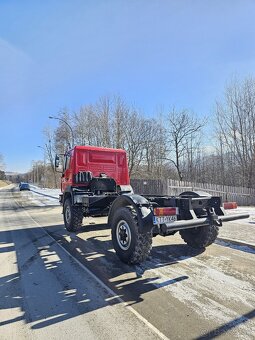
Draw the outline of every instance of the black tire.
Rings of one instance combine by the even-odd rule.
[[[68,231],[75,231],[79,230],[82,226],[83,215],[82,211],[82,207],[78,207],[72,206],[71,199],[69,198],[67,198],[64,203],[64,207],[63,211],[64,219],[65,226]]]
[[[138,264],[146,260],[149,255],[152,245],[152,232],[140,233],[135,209],[129,207],[125,207],[117,210],[114,215],[112,221],[111,226],[112,238],[113,246],[119,258],[124,262],[130,264]]]
[[[188,229],[184,230],[180,230],[179,232],[182,238],[187,244],[193,248],[200,249],[204,248],[212,244],[216,239],[217,238],[219,229],[218,226],[212,225],[211,226],[207,226],[195,228]]]

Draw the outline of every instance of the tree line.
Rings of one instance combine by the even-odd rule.
[[[6,179],[5,172],[5,167],[4,158],[2,154],[0,152],[0,180],[2,180]]]
[[[160,111],[152,117],[147,116],[134,106],[129,104],[119,96],[106,96],[98,99],[96,103],[82,105],[78,111],[63,109],[58,113],[59,123],[56,129],[52,131],[48,129],[44,129],[45,141],[45,158],[48,171],[51,175],[52,185],[56,185],[60,180],[54,172],[54,153],[64,153],[73,143],[77,145],[92,145],[104,147],[121,148],[127,150],[129,171],[132,178],[154,179],[167,178],[205,183],[211,183],[234,186],[255,187],[255,78],[250,77],[240,81],[236,80],[229,83],[226,87],[221,100],[217,100],[213,113],[203,117],[199,116],[187,109],[180,109],[173,107],[166,112]]]

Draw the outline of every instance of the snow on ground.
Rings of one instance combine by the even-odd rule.
[[[59,199],[59,194],[61,193],[60,189],[54,189],[44,188],[40,188],[36,186],[32,185],[30,185],[31,191],[36,194],[42,195],[48,197],[50,199],[54,198],[55,199]]]
[[[226,213],[231,215],[238,214],[249,213],[250,217],[245,219],[237,220],[222,224],[224,225],[220,228],[219,237],[223,239],[226,238],[226,239],[236,241],[236,242],[248,244],[255,247],[255,207],[239,207],[236,209],[226,210]]]
[[[180,266],[177,259],[170,255],[169,256],[172,265],[168,266],[162,265],[160,258],[152,258],[136,267],[137,273],[141,275],[146,271],[146,275],[155,278],[154,283],[158,288],[162,288],[168,292],[177,299],[182,302],[189,305],[189,307],[204,318],[210,320],[216,320],[220,323],[226,323],[237,318],[237,316],[233,309],[234,305],[244,305],[248,308],[252,308],[254,302],[250,300],[255,288],[248,278],[237,278],[228,272],[224,272],[220,266],[220,262],[225,263],[230,262],[230,258],[217,257],[208,255],[206,260],[201,257],[189,257],[185,259],[185,266]],[[176,284],[166,284],[172,278],[182,278],[179,283],[177,279]],[[184,279],[189,277],[189,281]]]
[[[60,189],[58,189],[40,188],[34,185],[30,185],[30,191],[20,191],[21,195],[31,202],[31,204],[33,204],[37,206],[46,206],[59,205],[59,194],[61,193]]]
[[[245,206],[241,206],[236,209],[229,209],[224,211],[228,212],[226,213],[232,215],[237,214],[241,214],[246,213],[250,215],[250,217],[246,219],[243,219],[243,222],[248,223],[246,224],[255,223],[255,207],[250,206],[244,207]],[[238,224],[238,220],[234,222],[237,222]]]

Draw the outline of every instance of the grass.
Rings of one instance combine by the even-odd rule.
[[[0,180],[0,187],[2,187],[6,186],[10,184],[10,182],[2,180]]]

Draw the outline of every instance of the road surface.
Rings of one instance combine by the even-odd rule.
[[[56,205],[47,205],[43,196],[41,205],[29,199],[31,192],[19,192],[13,185],[0,190],[0,261],[1,265],[0,288],[0,339],[162,339],[255,339],[255,248],[226,241],[226,233],[204,252],[199,253],[186,246],[178,235],[165,238],[159,237],[154,238],[151,256],[146,262],[138,266],[129,266],[122,263],[115,254],[111,244],[110,231],[105,224],[106,218],[84,219],[84,227],[77,233],[69,233],[64,229],[60,206]],[[243,228],[242,221],[225,224],[227,230]],[[255,226],[251,224],[248,228],[252,230]]]

